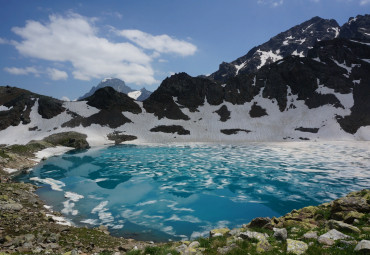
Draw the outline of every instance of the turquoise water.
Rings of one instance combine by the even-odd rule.
[[[105,224],[113,234],[137,239],[159,241],[196,238],[201,235],[207,235],[210,229],[226,226],[230,228],[239,226],[258,216],[279,216],[298,208],[310,205],[316,205],[340,197],[351,191],[370,187],[370,143],[251,143],[246,145],[172,145],[143,146],[125,145],[91,149],[86,151],[74,151],[48,159],[36,167],[28,174],[18,178],[22,181],[32,182],[43,187],[37,191],[38,195],[56,210],[60,211],[76,225],[94,227]]]

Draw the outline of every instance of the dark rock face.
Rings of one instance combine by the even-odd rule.
[[[125,124],[126,123],[131,123],[132,121],[123,115],[121,111],[118,109],[113,109],[115,108],[108,110],[104,109],[97,113],[85,118],[76,114],[74,114],[74,118],[71,120],[62,124],[62,127],[69,127],[73,128],[82,125],[83,127],[87,127],[93,124],[98,124],[102,126],[108,126],[111,128],[117,128]]]
[[[39,104],[38,113],[43,117],[41,118],[50,119],[62,113],[65,109],[62,105],[62,101],[49,97],[36,94],[26,90],[8,86],[6,87],[0,87],[0,104],[12,109],[5,111],[0,111],[0,130],[6,129],[10,126],[16,126],[21,123],[26,124],[30,123],[30,112],[37,99]]]
[[[216,83],[204,78],[192,77],[184,73],[180,73],[165,79],[157,90],[146,100],[145,100],[143,105],[147,112],[153,113],[160,119],[165,117],[171,119],[180,119],[187,120],[190,118],[181,111],[180,107],[186,107],[192,112],[196,111],[197,107],[204,104],[206,97],[209,104],[214,105],[219,105],[223,100],[223,88]],[[175,104],[174,98],[177,99]]]
[[[115,132],[108,134],[107,137],[110,140],[114,141],[116,145],[119,144],[123,142],[135,140],[138,138],[136,136],[123,134],[121,132],[115,131]]]
[[[365,40],[369,40],[370,38],[370,25],[369,27],[370,21],[370,15],[366,14],[368,15],[361,16],[363,15],[359,15],[355,18],[351,17],[348,21],[348,22],[344,24],[341,28],[339,37],[340,36],[341,38],[354,39]]]
[[[226,105],[222,105],[221,108],[214,112],[217,113],[220,117],[220,121],[225,122],[229,119],[230,119],[230,114],[231,114]]]
[[[319,129],[320,128],[312,128],[298,127],[300,128],[295,128],[296,131],[305,132],[314,133],[318,133]]]
[[[231,135],[238,134],[240,132],[250,133],[251,132],[250,130],[242,129],[221,129],[220,132],[227,135]]]
[[[238,74],[254,72],[266,64],[270,64],[282,58],[292,55],[297,55],[306,56],[309,49],[315,45],[317,41],[328,40],[335,38],[339,35],[339,24],[334,20],[328,20],[317,17],[311,19],[284,32],[283,32],[272,38],[267,42],[252,49],[244,56],[241,57],[230,63],[223,62],[220,66],[219,70],[209,76],[211,79],[224,82]]]
[[[177,133],[179,135],[190,135],[190,131],[185,129],[181,126],[177,125],[165,126],[167,125],[159,125],[161,126],[157,126],[151,129],[150,128],[150,132],[156,132],[173,133]]]
[[[90,147],[86,140],[87,136],[87,135],[76,132],[70,131],[72,132],[64,132],[51,135],[43,139],[46,142],[55,145],[59,145],[76,148],[77,149],[85,149]]]
[[[252,118],[256,118],[261,117],[267,115],[268,115],[265,109],[260,106],[255,102],[252,106],[250,111],[249,113]]]
[[[134,90],[127,86],[124,81],[121,80],[116,78],[109,78],[102,80],[97,86],[92,87],[90,91],[78,99],[81,100],[91,96],[98,90],[105,87],[111,87],[116,91],[122,93],[127,94],[130,92],[134,91]]]
[[[117,92],[113,88],[109,87],[105,87],[98,90],[91,96],[85,99],[88,105],[101,109],[101,111],[89,117],[85,118],[73,113],[74,117],[73,119],[63,124],[62,127],[76,127],[80,125],[86,127],[92,124],[98,124],[104,126],[108,126],[112,128],[116,128],[125,124],[131,122],[131,120],[124,116],[121,112],[127,111],[132,113],[137,114],[142,112],[141,108],[135,103],[133,99],[122,93]]]
[[[142,88],[141,90],[140,88],[141,94],[137,99],[137,101],[143,101],[147,99],[152,93],[152,92],[147,90],[144,88]]]
[[[127,111],[136,114],[142,112],[141,108],[135,103],[133,99],[127,96],[126,94],[115,91],[112,87],[105,87],[100,89],[99,89],[91,96],[85,99],[88,105],[101,109],[107,110],[116,109],[122,111]]]

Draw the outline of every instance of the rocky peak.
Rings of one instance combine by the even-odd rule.
[[[132,98],[123,93],[118,92],[111,87],[104,87],[99,89],[91,96],[85,99],[88,105],[95,107],[102,110],[106,110],[117,109],[121,111],[128,111],[134,113],[141,113],[141,108],[136,104]]]
[[[353,17],[349,18],[348,22],[343,25],[340,32],[340,37],[343,38],[351,39],[370,40],[370,15],[366,14],[368,15],[359,15],[354,18]]]
[[[323,19],[319,17],[315,17],[273,37],[267,42],[251,49],[247,54],[229,63],[223,62],[220,66],[219,70],[209,76],[209,78],[223,82],[238,74],[252,72],[256,71],[266,64],[270,64],[290,55],[294,55],[302,57],[306,56],[309,49],[313,47],[317,41],[328,40],[335,38],[339,36],[340,28],[337,22],[332,19]]]
[[[127,94],[130,92],[134,91],[134,90],[125,84],[125,82],[117,78],[105,78],[96,86],[92,87],[90,91],[78,99],[81,100],[90,96],[94,94],[98,89],[106,87],[111,87],[118,92],[124,93]]]

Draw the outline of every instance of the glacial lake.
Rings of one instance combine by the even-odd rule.
[[[27,174],[18,177],[18,181],[31,182],[42,187],[36,193],[54,210],[60,211],[77,226],[97,227],[101,225],[107,226],[113,235],[142,240],[163,241],[185,239],[191,239],[208,234],[210,229],[224,227],[238,227],[256,217],[262,216],[277,217],[296,209],[311,205],[315,205],[335,199],[353,191],[370,187],[370,142],[296,142],[294,143],[253,143],[233,145],[229,144],[157,145],[124,145],[95,148],[83,151],[72,151],[60,156],[56,156],[42,162]]]

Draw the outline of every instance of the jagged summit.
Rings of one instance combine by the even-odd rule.
[[[78,99],[78,100],[82,100],[94,94],[98,89],[106,87],[111,87],[116,91],[122,93],[123,93],[138,101],[142,101],[149,97],[152,92],[148,91],[144,88],[140,90],[133,90],[131,87],[127,86],[123,80],[116,78],[105,78],[96,86],[92,87],[90,91]]]
[[[274,62],[290,55],[294,55],[303,57],[307,55],[308,50],[313,47],[316,42],[324,40],[329,40],[338,37],[340,32],[340,26],[334,19],[323,19],[319,17],[315,17],[311,19],[291,28],[290,29],[271,38],[269,41],[251,49],[247,54],[229,63],[223,62],[220,66],[219,70],[209,76],[209,78],[219,81],[225,81],[229,78],[241,73],[253,72],[259,69],[263,66]]]
[[[366,14],[368,15],[359,15],[354,18],[354,17],[349,18],[348,22],[343,25],[341,29],[339,37],[343,38],[350,38],[364,40],[369,40],[370,38],[370,26],[369,28],[370,20],[370,15]]]

